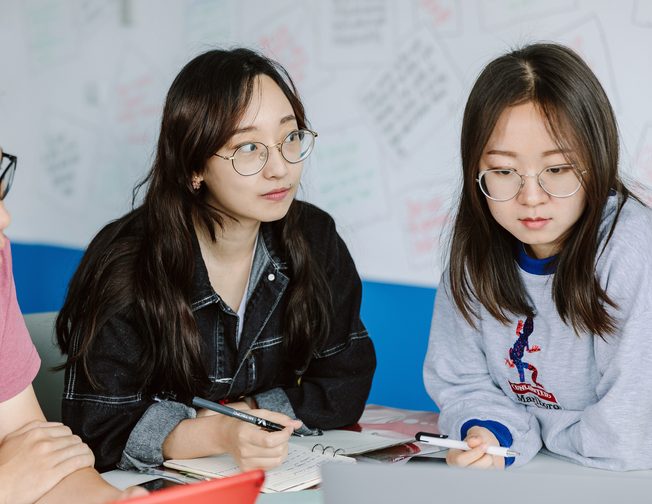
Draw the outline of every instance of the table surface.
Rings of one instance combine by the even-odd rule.
[[[615,472],[589,468],[559,459],[541,452],[529,463],[522,467],[509,471],[528,473],[534,473],[542,475],[566,475],[582,477],[587,476],[602,478],[615,478],[619,479],[642,478],[652,481],[652,471]],[[283,503],[292,504],[323,504],[323,492],[319,489],[310,489],[297,492],[288,492],[273,494],[261,494],[256,503],[265,504]],[[116,470],[102,474],[104,478],[112,484],[120,488],[142,483],[160,476],[155,475],[147,475],[133,472]],[[433,463],[428,465],[429,469],[436,471],[447,466],[442,464]],[[435,456],[443,457],[443,453]],[[395,464],[400,467],[404,464]]]
[[[612,480],[613,484],[622,487],[627,485],[626,481],[630,478],[645,478],[652,482],[652,471],[614,472],[584,467],[555,457],[545,453],[539,453],[531,462],[522,467],[510,469],[509,473],[525,473],[540,475],[544,478],[548,475],[554,478],[561,475],[582,481],[587,476],[604,480]],[[385,428],[413,436],[416,431],[427,428],[436,432],[437,415],[432,413],[403,410],[396,410],[379,406],[367,406],[360,425],[364,428],[374,428],[379,424],[384,424]],[[260,495],[257,502],[263,504],[285,503],[290,504],[324,504],[324,492],[319,489],[310,489],[297,492],[289,492]],[[143,483],[161,477],[157,474],[152,475],[133,472],[116,470],[102,474],[104,478],[119,489]],[[415,472],[398,470],[393,478],[388,472],[392,467],[404,467],[403,463],[396,464],[374,464],[379,470],[380,476],[367,464],[368,469],[360,468],[359,473],[371,473],[372,481],[376,481],[377,477],[390,479],[399,485],[402,478],[410,479],[409,476]],[[448,470],[444,462],[424,462],[410,465],[415,467],[417,473],[427,468],[427,474],[435,476],[435,472]],[[431,456],[440,458],[445,456],[445,451]],[[165,469],[168,475],[179,475],[174,471]],[[438,477],[449,481],[442,471]],[[640,487],[640,482],[632,482],[632,486]],[[363,485],[358,485],[359,490],[363,490]],[[476,480],[482,479],[480,475]]]

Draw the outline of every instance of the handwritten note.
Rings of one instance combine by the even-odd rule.
[[[461,14],[462,4],[455,0],[418,0],[415,4],[418,10],[417,17],[420,18],[425,15],[428,23],[438,34],[450,36],[459,34],[462,26]]]
[[[211,0],[192,0],[186,5],[185,16],[185,36],[188,49],[192,52],[200,52],[236,39],[237,22],[236,5],[233,0],[222,0],[218,2]]]
[[[386,177],[383,171],[383,161],[378,149],[368,147],[374,145],[374,139],[370,131],[365,128],[349,126],[335,130],[323,130],[318,140],[314,162],[309,162],[306,169],[310,184],[315,191],[312,200],[332,214],[340,225],[354,226],[376,221],[386,215],[387,205],[384,181]]]
[[[120,9],[121,5],[117,1],[107,2],[104,0],[77,0],[75,12],[75,18],[76,24],[81,36],[88,40],[88,39],[101,30],[114,29],[117,27],[120,17]],[[129,0],[123,0],[123,4]]]
[[[76,193],[76,173],[79,166],[80,157],[78,149],[79,147],[75,140],[60,132],[51,132],[46,139],[45,150],[42,157],[43,165],[47,170],[52,189],[63,198],[68,198],[73,197]]]
[[[308,57],[306,49],[303,43],[295,36],[294,31],[288,25],[283,25],[266,35],[260,39],[260,44],[266,52],[272,55],[284,64],[292,77],[297,83],[306,80],[306,69],[308,62]]]
[[[303,95],[315,89],[319,89],[328,84],[331,79],[331,71],[320,64],[315,45],[316,41],[314,23],[306,21],[307,17],[312,22],[317,8],[303,10],[301,6],[295,2],[293,7],[288,10],[278,11],[266,18],[255,17],[260,21],[247,30],[256,34],[254,43],[267,55],[278,61],[285,67]],[[273,6],[277,2],[268,2]]]
[[[161,86],[153,70],[145,59],[139,57],[135,51],[131,51],[125,56],[118,74],[118,80],[114,89],[114,119],[118,125],[123,147],[124,145],[147,146],[153,145],[162,108],[163,96]]]
[[[607,94],[614,108],[619,108],[620,100],[616,84],[610,56],[602,25],[594,15],[557,33],[554,39],[570,47],[580,54],[596,75]]]
[[[458,95],[455,89],[459,87],[459,82],[455,71],[447,55],[429,32],[422,31],[401,48],[396,57],[379,73],[373,79],[361,98],[361,106],[368,117],[371,125],[376,128],[379,138],[387,144],[399,160],[411,155],[417,150],[423,150],[427,138],[435,134],[438,128],[448,125],[457,109]]]
[[[410,261],[416,267],[426,264],[433,264],[439,251],[439,238],[443,228],[449,220],[449,205],[445,197],[433,189],[437,187],[434,183],[429,186],[415,188],[409,192],[404,201],[403,216],[403,231]]]
[[[97,139],[89,125],[68,116],[58,113],[52,113],[45,118],[46,132],[40,157],[41,165],[46,174],[43,180],[48,197],[56,200],[65,207],[77,209],[82,208],[87,199],[90,178],[93,172],[87,167],[93,166],[94,149],[97,143]]]
[[[266,24],[274,24],[280,21],[289,21],[291,26],[295,26],[293,19],[298,19],[307,25],[307,21],[314,18],[316,3],[322,3],[318,1],[310,0],[306,2],[298,2],[295,0],[276,0],[272,1],[262,0],[235,0],[239,8],[239,21],[241,25],[241,31],[244,37],[249,33],[254,33],[256,37],[259,35],[252,30],[262,30]]]
[[[352,63],[370,65],[383,60],[392,52],[394,45],[392,23],[396,3],[389,0],[360,0],[353,2],[349,0],[333,0],[320,3],[319,21],[316,25],[319,31],[319,42],[322,62],[332,65],[344,65]]]
[[[113,147],[105,156],[112,161],[98,176],[105,188],[102,197],[106,200],[112,197],[116,201],[123,202],[136,181],[143,175],[152,162],[151,156],[156,144],[166,87],[170,82],[164,83],[150,61],[135,48],[127,46],[124,50],[124,56],[116,70],[116,81],[110,84],[107,92],[108,98],[108,116],[113,134],[103,140]]]
[[[71,3],[54,0],[25,0],[22,4],[23,18],[27,47],[34,67],[40,70],[44,67],[51,67],[60,64],[68,59],[76,52],[75,43],[75,32],[72,18]]]
[[[490,29],[510,26],[515,23],[529,20],[534,21],[548,15],[557,14],[571,11],[577,7],[578,2],[575,0],[548,0],[544,1],[536,0],[481,0],[480,6],[481,24],[486,28]]]

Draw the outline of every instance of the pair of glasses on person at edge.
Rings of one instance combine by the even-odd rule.
[[[3,152],[0,148],[0,200],[4,200],[10,190],[13,180],[17,163],[17,157],[13,155]]]
[[[582,182],[581,178],[587,170],[579,171],[571,164],[562,164],[545,168],[535,175],[521,175],[516,170],[509,168],[496,168],[480,171],[477,181],[483,194],[491,200],[501,202],[513,199],[521,190],[525,183],[525,177],[536,177],[538,183],[543,190],[551,196],[561,198],[569,197],[575,194],[580,189]]]
[[[315,139],[318,135],[316,132],[305,129],[291,131],[281,142],[269,146],[259,142],[250,142],[240,145],[236,148],[231,156],[226,156],[216,153],[215,155],[226,160],[230,160],[236,172],[243,176],[251,176],[260,172],[266,164],[269,158],[269,148],[277,148],[283,157],[288,163],[295,164],[305,160],[313,150]]]

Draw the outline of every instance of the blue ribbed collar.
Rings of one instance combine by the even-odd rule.
[[[524,244],[520,242],[517,247],[517,253],[516,260],[521,269],[529,273],[537,275],[549,275],[555,272],[555,266],[553,263],[557,256],[553,256],[541,259],[531,257],[526,253]]]

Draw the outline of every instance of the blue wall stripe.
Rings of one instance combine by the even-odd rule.
[[[11,243],[12,251],[13,269],[19,304],[24,314],[59,310],[63,303],[68,283],[83,256],[83,250],[77,249],[42,245]]]
[[[378,364],[369,400],[370,403],[420,410],[431,410],[436,407],[424,389],[422,374],[422,366],[427,346],[436,289],[394,284],[364,281],[363,285],[362,318],[376,346]]]
[[[425,391],[422,379],[422,363],[426,351],[432,311],[436,289],[368,281],[363,281],[362,318],[376,346],[378,365],[369,400],[372,403],[411,409],[431,410],[435,406]],[[24,314],[59,310],[63,302],[69,280],[81,260],[84,250],[43,245],[12,243],[13,265],[19,303]]]

